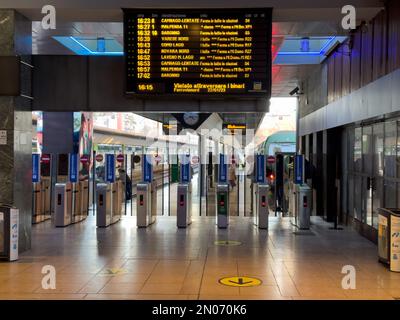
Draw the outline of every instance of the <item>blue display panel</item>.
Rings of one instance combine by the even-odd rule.
[[[40,154],[32,154],[32,182],[35,183],[40,182]]]
[[[294,179],[295,179],[294,183],[297,184],[302,184],[304,180],[304,156],[302,155],[296,155],[295,160],[295,170]]]
[[[218,181],[221,183],[226,183],[227,181],[227,170],[226,155],[222,154],[220,154],[219,169],[219,177]]]
[[[69,154],[69,181],[74,183],[77,182],[78,182],[78,154],[74,153],[70,153],[72,154]]]
[[[182,156],[180,172],[180,182],[183,183],[189,183],[191,178],[190,165],[190,155],[185,155],[183,156]]]
[[[106,154],[106,181],[109,182],[115,182],[115,155],[113,154]]]
[[[144,182],[152,182],[153,178],[152,159],[152,155],[147,154],[145,155],[144,156],[142,170],[142,177]]]
[[[256,182],[259,183],[265,183],[265,156],[263,155],[257,155],[256,158]]]

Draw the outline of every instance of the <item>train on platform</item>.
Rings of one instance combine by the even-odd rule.
[[[267,159],[266,164],[266,180],[270,188],[268,200],[270,211],[274,211],[276,216],[280,212],[283,216],[289,214],[289,197],[293,182],[294,158],[296,151],[296,131],[278,131],[267,137],[267,139],[258,146],[257,153],[266,155]]]

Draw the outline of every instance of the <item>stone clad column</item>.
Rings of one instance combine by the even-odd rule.
[[[0,130],[6,131],[7,139],[6,144],[0,144],[0,203],[16,206],[20,211],[19,251],[23,252],[31,248],[32,187],[31,176],[32,131],[31,95],[31,75],[32,69],[29,65],[31,61],[32,43],[32,24],[29,20],[14,10],[9,10],[0,10],[0,56],[20,56],[22,61],[28,64],[21,64],[21,96],[0,96]]]

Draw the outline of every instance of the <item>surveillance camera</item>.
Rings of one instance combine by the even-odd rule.
[[[292,90],[289,94],[292,96],[296,94],[299,94],[297,93],[301,90],[300,89],[298,86]]]

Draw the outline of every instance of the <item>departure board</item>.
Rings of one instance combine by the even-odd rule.
[[[155,94],[231,96],[240,95],[270,97],[271,87],[271,59],[272,9],[261,9],[190,9],[186,10],[182,9],[153,10],[149,9],[124,9],[124,40],[126,71],[126,93],[149,95]]]

